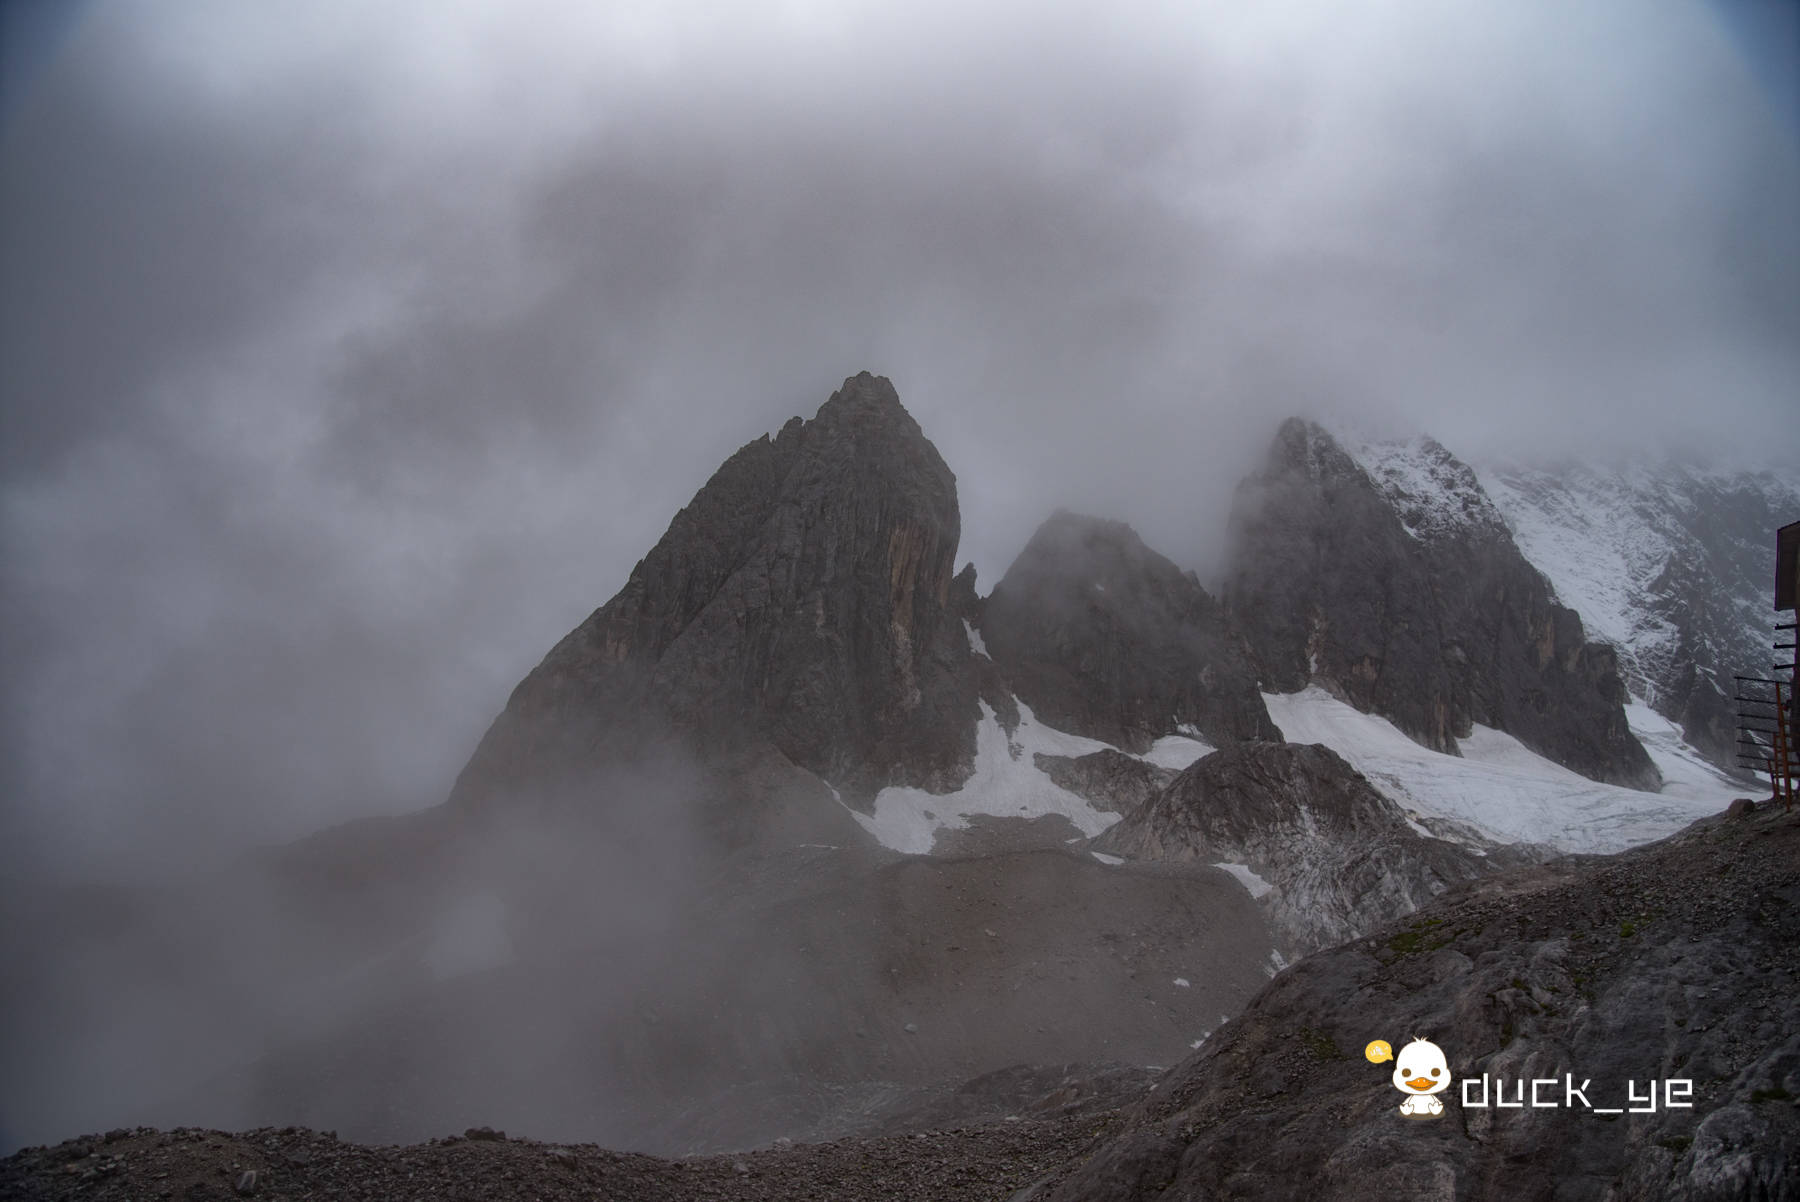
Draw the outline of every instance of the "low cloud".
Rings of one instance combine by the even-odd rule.
[[[555,639],[608,597],[720,460],[864,368],[888,374],[960,479],[967,558],[990,584],[1056,505],[1130,520],[1154,547],[1205,573],[1218,552],[1229,491],[1288,412],[1330,413],[1431,432],[1465,456],[1596,456],[1687,451],[1730,463],[1794,456],[1791,401],[1800,363],[1800,165],[1792,130],[1706,9],[1672,4],[1499,5],[1397,3],[1136,10],[789,4],[753,19],[676,6],[309,5],[298,11],[216,3],[96,8],[5,114],[0,181],[0,443],[8,870],[152,871],[345,819],[435,802],[514,683]]]

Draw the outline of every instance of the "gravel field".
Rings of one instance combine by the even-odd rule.
[[[949,1198],[998,1201],[1049,1188],[1118,1126],[1116,1113],[1097,1117],[1031,1119],[928,1133],[769,1148],[737,1155],[676,1160],[612,1152],[590,1145],[550,1145],[480,1129],[419,1145],[364,1147],[301,1128],[261,1129],[240,1134],[195,1129],[118,1131],[21,1151],[0,1164],[0,1196],[10,1199],[177,1199],[183,1202],[250,1197],[275,1200],[382,1199],[397,1202],[476,1202],[516,1200],[803,1199],[834,1200]]]

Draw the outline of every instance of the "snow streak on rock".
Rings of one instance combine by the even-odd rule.
[[[1255,873],[1248,865],[1235,863],[1217,863],[1212,866],[1225,870],[1239,880],[1254,899],[1259,899],[1266,895],[1273,887],[1270,883]]]

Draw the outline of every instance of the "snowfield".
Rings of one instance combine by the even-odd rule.
[[[1169,735],[1157,740],[1148,752],[1138,758],[1157,766],[1179,772],[1184,770],[1201,758],[1217,749],[1200,738],[1198,731],[1188,734]]]
[[[1549,470],[1500,465],[1479,469],[1482,485],[1506,519],[1522,552],[1550,581],[1560,601],[1579,612],[1588,635],[1616,646],[1627,687],[1653,707],[1670,708],[1656,691],[1681,679],[1686,661],[1704,674],[1712,664],[1725,675],[1764,663],[1773,622],[1768,579],[1773,529],[1800,511],[1800,488],[1790,479],[1764,471],[1721,471],[1671,464],[1614,469],[1586,465]],[[1714,679],[1713,686],[1728,696],[1727,681]]]
[[[1217,863],[1212,866],[1227,871],[1241,883],[1254,899],[1259,899],[1271,892],[1275,887],[1254,872],[1248,865],[1235,863]]]
[[[1678,728],[1639,701],[1626,707],[1631,727],[1665,777],[1661,793],[1649,793],[1598,783],[1542,757],[1502,731],[1478,725],[1460,744],[1461,757],[1436,753],[1415,742],[1383,717],[1363,714],[1315,685],[1295,694],[1263,694],[1270,716],[1289,742],[1323,744],[1339,754],[1407,812],[1416,831],[1484,846],[1517,842],[1544,843],[1566,852],[1607,854],[1658,839],[1722,808],[1745,788],[1720,773],[1681,740]],[[1120,820],[1050,780],[1033,762],[1034,753],[1074,757],[1109,748],[1110,744],[1047,727],[1021,702],[1019,727],[1010,740],[992,708],[982,703],[974,773],[961,789],[944,795],[906,787],[885,788],[876,796],[873,815],[850,812],[885,847],[908,854],[929,854],[940,831],[966,829],[975,816],[1033,819],[1059,813],[1090,839]],[[1215,749],[1192,734],[1162,737],[1141,760],[1179,772]],[[1247,866],[1221,863],[1256,898],[1271,888]],[[1096,855],[1102,863],[1114,864],[1117,857]]]
[[[982,701],[974,773],[959,791],[935,795],[917,788],[891,787],[876,794],[873,816],[850,812],[885,847],[911,854],[929,854],[939,830],[968,828],[970,818],[979,815],[1031,819],[1061,813],[1085,836],[1092,838],[1120,820],[1120,815],[1098,810],[1084,799],[1059,786],[1034,765],[1034,753],[1074,757],[1109,748],[1104,742],[1058,731],[1039,722],[1028,706],[1019,702],[1020,723],[1011,740],[991,707]]]
[[[1672,725],[1640,703],[1627,708],[1630,724],[1666,779],[1662,793],[1647,793],[1592,781],[1534,753],[1505,732],[1479,726],[1461,743],[1462,757],[1435,753],[1412,740],[1386,719],[1363,713],[1314,685],[1299,693],[1263,696],[1271,717],[1289,742],[1322,743],[1343,757],[1384,793],[1430,827],[1432,818],[1459,824],[1492,841],[1546,843],[1564,852],[1611,853],[1667,836],[1695,820],[1716,813],[1744,788],[1716,771],[1681,740]]]

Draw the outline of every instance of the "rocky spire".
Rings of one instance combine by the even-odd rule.
[[[848,379],[809,422],[794,417],[777,435],[748,443],[722,465],[633,572],[621,592],[562,640],[520,684],[457,782],[451,801],[469,804],[508,787],[576,783],[593,764],[630,750],[648,735],[673,734],[702,749],[761,740],[856,798],[889,784],[953,788],[969,771],[978,712],[965,632],[946,608],[960,529],[954,477],[884,378],[864,373]]]

